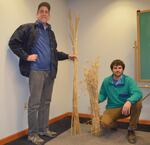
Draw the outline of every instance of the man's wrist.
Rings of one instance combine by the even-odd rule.
[[[129,104],[132,105],[132,103],[128,100],[125,102]]]

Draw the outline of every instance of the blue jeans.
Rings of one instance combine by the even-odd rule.
[[[29,135],[36,133],[38,134],[40,132],[44,132],[48,129],[49,113],[50,105],[52,94],[53,86],[54,82],[54,78],[52,78],[50,72],[48,71],[31,71],[30,74],[29,79],[29,83],[30,95],[28,105],[28,119]]]

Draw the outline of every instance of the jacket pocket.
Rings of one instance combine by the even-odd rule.
[[[118,97],[127,98],[129,97],[129,94],[125,93],[123,93],[118,95],[120,96]]]

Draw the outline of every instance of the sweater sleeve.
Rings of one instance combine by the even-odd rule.
[[[99,103],[100,103],[106,100],[107,96],[106,91],[104,85],[104,80],[103,82],[100,89],[98,99]]]
[[[141,96],[143,96],[141,91],[134,80],[132,79],[130,79],[129,82],[129,87],[130,97],[126,100],[129,101],[133,104],[135,103],[143,97]]]

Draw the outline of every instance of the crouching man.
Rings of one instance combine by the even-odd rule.
[[[99,93],[99,104],[107,99],[107,103],[106,108],[102,116],[101,121],[102,130],[106,128],[114,129],[116,127],[116,123],[117,119],[118,119],[130,116],[130,119],[128,128],[128,132],[127,136],[128,142],[133,144],[136,143],[136,139],[135,130],[137,127],[137,125],[141,111],[142,105],[142,93],[138,87],[136,83],[132,78],[128,76],[123,74],[125,67],[125,63],[121,60],[117,59],[112,62],[110,66],[112,73],[112,75],[104,79],[101,86]]]

